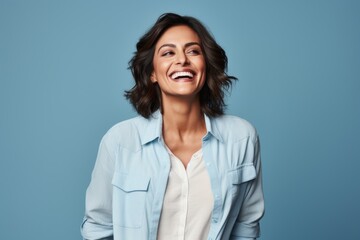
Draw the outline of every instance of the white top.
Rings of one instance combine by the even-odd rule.
[[[207,239],[210,227],[210,223],[213,206],[213,197],[211,189],[210,179],[206,167],[202,158],[202,149],[194,153],[186,169],[181,161],[168,149],[171,161],[171,166],[162,209],[158,231],[158,240],[198,240]]]

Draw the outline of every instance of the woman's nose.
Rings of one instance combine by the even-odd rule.
[[[176,61],[177,59],[177,64],[185,65],[189,63],[188,58],[185,53],[181,52],[177,54],[177,57]]]

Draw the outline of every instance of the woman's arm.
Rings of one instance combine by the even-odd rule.
[[[260,152],[260,147],[259,140],[257,137],[254,147],[254,154],[249,154],[249,156],[253,156],[255,158],[253,160],[257,175],[255,179],[247,183],[245,197],[241,210],[239,214],[231,235],[231,240],[254,240],[260,236],[260,229],[259,222],[262,217],[264,213],[264,199],[262,185],[261,159]]]
[[[114,154],[110,154],[114,151],[109,151],[109,140],[107,135],[105,135],[100,144],[96,162],[92,173],[91,180],[86,192],[85,215],[81,228],[81,233],[84,239],[89,240],[97,240],[104,239],[108,240],[113,239],[112,212],[112,184],[111,184],[114,168]]]

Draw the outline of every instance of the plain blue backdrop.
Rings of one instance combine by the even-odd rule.
[[[38,1],[0,0],[0,208],[0,239],[18,239],[80,239],[79,228],[84,212],[84,197],[96,156],[98,145],[103,134],[114,124],[136,115],[122,93],[134,84],[127,66],[140,36],[152,25],[161,13],[173,12],[195,16],[204,22],[227,53],[229,60],[229,74],[240,78],[227,98],[228,106],[227,113],[241,116],[256,125],[261,138],[266,209],[266,214],[262,222],[262,240],[360,239],[360,153],[360,1],[340,0],[296,0],[178,1],[114,1],[86,0]]]

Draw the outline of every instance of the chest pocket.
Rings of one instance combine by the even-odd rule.
[[[244,164],[235,169],[229,171],[228,175],[230,184],[231,184],[232,196],[238,196],[241,186],[242,188],[242,183],[245,183],[252,180],[256,178],[256,170],[253,164],[251,163],[249,164]]]
[[[113,188],[113,224],[120,227],[129,228],[140,228],[142,225],[145,212],[146,199],[150,181],[150,177],[140,174],[135,174],[115,173],[112,180]]]
[[[246,164],[242,165],[235,169],[228,171],[229,186],[231,198],[231,209],[229,215],[231,217],[236,217],[238,214],[241,208],[244,198],[247,184],[244,184],[256,178],[256,170],[253,164],[252,163],[250,164]]]

